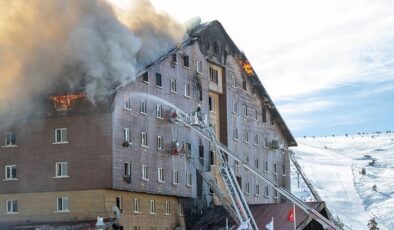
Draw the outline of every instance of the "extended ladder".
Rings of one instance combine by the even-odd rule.
[[[297,197],[279,185],[246,161],[234,154],[225,146],[217,141],[212,132],[208,126],[207,118],[203,119],[199,117],[200,122],[199,124],[200,128],[196,127],[195,123],[191,120],[189,115],[178,110],[176,116],[171,115],[171,119],[178,121],[189,127],[198,134],[211,142],[218,151],[216,151],[221,162],[220,162],[225,169],[219,171],[225,173],[221,175],[226,177],[226,186],[235,186],[232,191],[229,188],[230,198],[238,203],[233,203],[233,208],[242,215],[246,213],[248,215],[250,211],[246,202],[246,206],[241,199],[245,201],[242,192],[234,179],[232,179],[234,175],[231,170],[226,161],[224,161],[223,154],[224,153],[236,160],[258,177],[263,180],[281,194],[297,205],[299,207],[306,213],[322,225],[326,229],[331,229],[338,230],[337,226],[327,219],[317,211],[309,206]],[[252,222],[255,226],[255,230],[259,228],[255,224],[253,216],[250,214],[249,228],[252,229]],[[238,222],[244,223],[247,217],[243,216],[242,217],[238,216]]]

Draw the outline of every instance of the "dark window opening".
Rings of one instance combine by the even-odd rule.
[[[199,156],[200,158],[204,158],[204,146],[200,145],[199,148]]]
[[[172,62],[176,63],[177,61],[177,57],[176,53],[173,53],[172,56]]]
[[[156,86],[162,87],[162,81],[161,74],[160,73],[156,73]]]
[[[246,81],[247,80],[243,79],[242,84],[242,89],[246,91],[247,89],[246,85]]]
[[[184,64],[184,66],[189,68],[190,66],[189,60],[189,56],[185,55],[183,58]]]
[[[145,72],[143,75],[143,81],[145,82],[149,82],[148,76],[148,72]]]
[[[262,110],[262,120],[265,124],[267,122],[266,115],[266,110],[264,107]]]

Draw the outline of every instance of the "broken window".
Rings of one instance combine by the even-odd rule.
[[[16,146],[16,134],[14,133],[9,132],[5,133],[5,146]]]
[[[184,67],[190,68],[189,58],[190,57],[186,55],[183,57]]]
[[[143,82],[148,83],[149,81],[148,76],[148,72],[146,72],[142,75],[143,81]]]

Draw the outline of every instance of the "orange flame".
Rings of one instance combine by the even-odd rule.
[[[254,71],[253,71],[252,67],[248,61],[241,61],[242,66],[245,71],[249,76],[253,76],[254,75]]]
[[[79,98],[86,97],[86,94],[84,93],[80,93],[78,94],[71,94],[55,96],[51,96],[50,99],[52,99],[54,104],[55,109],[58,111],[66,111],[71,109],[72,102],[77,99]]]

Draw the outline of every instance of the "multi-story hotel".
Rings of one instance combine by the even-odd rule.
[[[126,229],[170,229],[190,227],[195,217],[220,202],[187,158],[180,152],[174,150],[174,143],[180,143],[194,155],[198,157],[205,170],[210,171],[220,182],[215,155],[211,150],[209,142],[182,124],[175,124],[169,121],[170,110],[176,108],[187,113],[194,112],[200,105],[202,112],[207,113],[218,140],[236,154],[249,162],[279,184],[290,191],[289,158],[281,149],[296,145],[295,140],[244,54],[238,49],[219,22],[213,21],[198,26],[189,32],[189,39],[144,69],[136,80],[114,87],[114,93],[105,100],[93,103],[86,98],[84,92],[56,92],[38,99],[40,106],[34,115],[22,118],[17,114],[1,114],[0,133],[5,136],[0,151],[0,168],[4,168],[4,175],[0,182],[0,226],[28,225],[38,223],[81,223],[96,220],[97,216],[103,216],[106,221],[114,217],[114,210],[120,209],[119,225]],[[247,202],[251,204],[280,203],[282,198],[277,192],[231,158],[227,162],[233,169]]]

